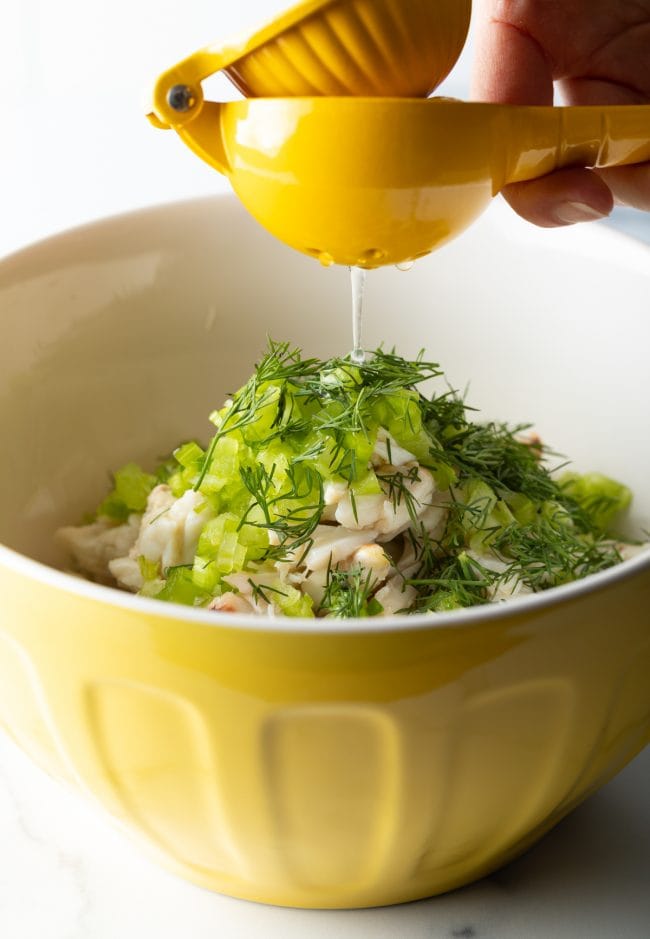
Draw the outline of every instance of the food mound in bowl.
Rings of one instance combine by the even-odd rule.
[[[630,504],[629,489],[599,474],[554,473],[547,465],[550,454],[529,428],[470,422],[464,400],[447,388],[428,397],[418,390],[423,382],[443,376],[438,366],[421,358],[412,362],[380,349],[359,364],[347,359],[309,360],[287,344],[272,343],[248,382],[209,418],[217,430],[206,450],[194,441],[183,445],[151,475],[132,463],[115,473],[114,487],[87,526],[64,528],[58,533],[77,571],[94,580],[157,599],[229,613],[298,617],[371,617],[407,613],[436,613],[505,599],[550,588],[608,568],[649,547],[622,541],[612,533],[617,515]]]

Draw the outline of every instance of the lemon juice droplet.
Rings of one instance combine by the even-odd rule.
[[[364,364],[365,360],[365,355],[362,344],[363,311],[365,292],[367,277],[367,271],[359,267],[350,267],[352,294],[352,314],[353,336],[353,348],[351,356],[352,361],[357,364]]]
[[[329,267],[333,266],[334,262],[334,258],[330,254],[326,252],[319,253],[318,259],[320,263],[323,267]]]
[[[398,270],[403,272],[407,272],[413,269],[415,262],[414,260],[406,260],[408,261],[401,262],[395,265]]]

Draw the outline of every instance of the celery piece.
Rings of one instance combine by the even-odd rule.
[[[196,442],[188,442],[175,450],[173,454],[176,461],[184,468],[195,468],[205,459],[205,454],[202,448]]]
[[[203,589],[195,582],[192,569],[184,566],[169,569],[166,573],[167,577],[163,587],[153,596],[157,599],[189,606],[203,606],[211,599],[211,592]]]
[[[559,481],[563,491],[577,502],[589,518],[595,529],[602,534],[609,532],[618,515],[630,506],[632,499],[632,494],[629,488],[619,482],[599,473],[593,472],[582,475],[571,473],[564,474]]]
[[[144,512],[150,493],[159,482],[155,475],[145,473],[139,466],[133,463],[129,463],[114,474],[114,488],[98,508],[97,515],[106,516],[118,521],[126,521],[131,514],[138,514]]]

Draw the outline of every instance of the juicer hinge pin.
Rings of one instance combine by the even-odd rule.
[[[177,112],[185,113],[193,109],[197,102],[197,96],[194,90],[190,86],[182,84],[177,84],[170,88],[167,95],[167,102],[170,108]]]

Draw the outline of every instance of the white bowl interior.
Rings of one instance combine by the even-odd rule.
[[[322,268],[276,242],[247,217],[233,198],[222,197],[142,211],[69,232],[8,258],[0,264],[0,424],[4,439],[0,466],[0,542],[48,564],[62,562],[51,536],[59,525],[77,521],[105,494],[111,470],[132,459],[149,464],[184,439],[209,437],[208,413],[246,379],[268,335],[293,342],[319,357],[347,352],[351,342],[348,271]],[[648,432],[650,309],[650,250],[604,228],[541,232],[514,218],[505,208],[495,207],[478,225],[440,253],[417,264],[409,274],[383,269],[369,276],[365,336],[367,348],[383,343],[409,356],[424,346],[428,357],[442,364],[455,388],[469,387],[467,398],[486,417],[517,423],[531,421],[549,445],[572,458],[578,470],[595,469],[626,481],[637,494],[628,527],[635,534],[650,526],[650,436]]]

